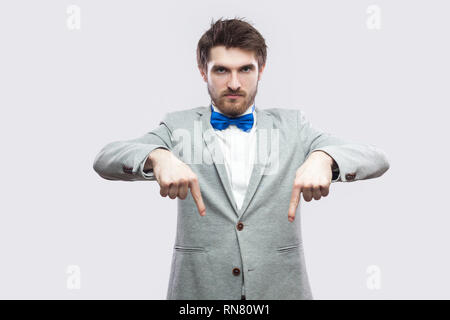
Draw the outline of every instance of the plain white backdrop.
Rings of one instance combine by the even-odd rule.
[[[0,260],[0,299],[165,299],[176,224],[176,200],[160,197],[158,182],[107,181],[99,177],[92,168],[94,157],[109,142],[134,138],[154,129],[166,112],[209,105],[209,96],[196,64],[195,50],[200,37],[209,27],[211,19],[244,17],[260,31],[269,47],[266,67],[256,97],[256,108],[282,107],[303,109],[315,127],[351,140],[376,145],[387,153],[391,167],[382,177],[371,180],[332,184],[328,197],[307,203],[301,200],[303,241],[309,276],[315,299],[448,299],[450,282],[448,185],[449,175],[449,56],[450,4],[446,1],[349,1],[85,1],[9,1],[0,3],[0,137],[1,141]]]

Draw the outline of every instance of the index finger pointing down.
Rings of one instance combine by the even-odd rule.
[[[202,217],[203,216],[206,214],[206,210],[201,194],[199,185],[197,179],[197,181],[189,183],[190,190],[197,207],[198,211]]]

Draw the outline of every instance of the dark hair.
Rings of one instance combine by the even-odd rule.
[[[240,18],[238,18],[223,20],[221,18],[215,22],[212,19],[210,29],[203,34],[198,43],[197,50],[197,64],[202,69],[206,69],[210,54],[210,49],[215,46],[224,45],[227,49],[231,47],[238,48],[254,52],[256,58],[258,63],[258,69],[265,65],[267,54],[267,47],[264,39],[260,33],[249,23]]]

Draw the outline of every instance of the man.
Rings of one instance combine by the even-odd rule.
[[[258,83],[265,67],[267,46],[261,34],[248,23],[239,19],[223,20],[219,19],[201,38],[197,50],[197,60],[200,73],[206,83],[211,99],[211,105],[168,113],[157,128],[137,139],[109,143],[100,151],[94,162],[94,170],[104,179],[129,181],[142,180],[159,182],[161,196],[178,200],[177,231],[173,253],[167,299],[313,299],[304,262],[299,213],[299,203],[302,194],[305,201],[317,200],[328,195],[331,182],[348,182],[378,177],[388,170],[389,164],[384,152],[374,146],[352,143],[315,129],[300,110],[279,108],[259,109],[255,104]]]

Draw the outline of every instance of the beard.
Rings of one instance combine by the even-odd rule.
[[[228,116],[232,117],[236,117],[243,114],[254,102],[257,93],[259,80],[254,90],[248,94],[239,91],[237,94],[241,94],[242,96],[235,99],[231,99],[224,94],[233,93],[227,90],[223,95],[215,94],[210,88],[209,83],[207,86],[209,94],[214,105],[223,113]]]

